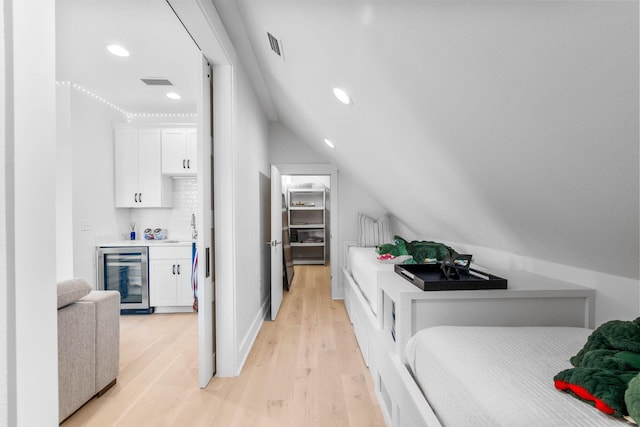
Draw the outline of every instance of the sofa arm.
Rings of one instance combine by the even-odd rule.
[[[95,310],[92,304],[84,303],[72,303],[57,311],[58,331],[58,354],[59,420],[61,422],[73,413],[95,394],[95,344],[96,340],[95,333]]]
[[[72,279],[64,280],[57,283],[57,308],[59,309],[66,306],[87,295],[91,292],[92,288],[90,284],[86,280],[79,278]]]
[[[116,291],[94,291],[77,301],[79,303],[90,303],[95,305],[96,327],[96,394],[102,390],[116,379],[119,371],[120,327],[120,293]]]

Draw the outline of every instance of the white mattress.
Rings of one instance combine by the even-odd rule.
[[[377,259],[378,255],[373,247],[361,247],[351,246],[348,253],[349,259],[349,265],[352,277],[360,289],[363,295],[368,302],[372,311],[377,315],[377,273],[380,271],[394,271],[394,265],[382,263]]]
[[[422,330],[410,340],[407,346],[407,362],[430,405],[444,426],[576,426],[587,427],[624,426],[625,422],[609,417],[588,404],[554,388],[553,376],[562,370],[571,367],[568,359],[581,349],[590,333],[589,329],[561,327],[467,327],[439,326]]]

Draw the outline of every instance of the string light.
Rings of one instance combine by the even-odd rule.
[[[68,86],[89,97],[106,105],[124,115],[129,123],[134,118],[196,118],[198,114],[192,113],[132,113],[127,111],[113,103],[77,84],[67,81],[56,81],[56,85],[61,86]]]

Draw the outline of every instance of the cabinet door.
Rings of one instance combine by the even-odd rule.
[[[136,129],[128,128],[115,129],[115,207],[133,207],[137,205],[138,185],[138,134]]]
[[[168,175],[185,175],[187,163],[186,152],[187,138],[186,129],[164,129],[162,132],[162,173]]]
[[[197,131],[195,128],[187,129],[187,167],[188,174],[195,175],[197,174]]]
[[[140,202],[137,206],[144,207],[160,207],[163,203],[162,199],[163,195],[161,165],[161,137],[159,129],[140,129],[138,132],[138,168],[139,196]]]
[[[191,259],[179,259],[175,261],[179,268],[179,273],[176,277],[176,306],[191,306],[193,303],[193,293],[191,285]]]
[[[149,265],[150,270],[149,281],[150,305],[155,307],[162,306],[176,306],[176,288],[177,266],[175,260],[150,260]]]

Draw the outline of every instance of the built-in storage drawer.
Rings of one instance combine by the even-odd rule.
[[[191,258],[191,246],[183,245],[185,246],[170,246],[149,246],[149,260],[158,259]]]

